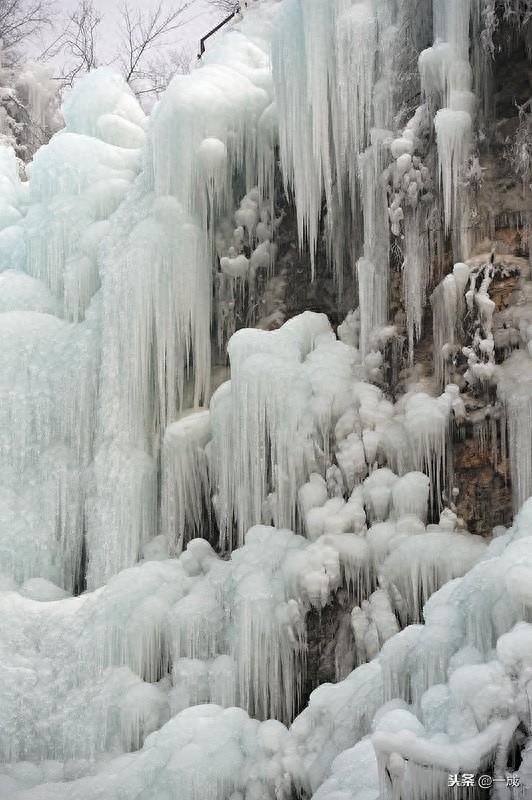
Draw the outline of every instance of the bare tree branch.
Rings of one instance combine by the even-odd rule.
[[[0,41],[4,50],[11,50],[21,44],[25,40],[42,31],[42,29],[51,25],[53,6],[52,0],[0,0]]]
[[[151,11],[131,9],[127,2],[123,5],[121,25],[122,29],[123,49],[120,59],[125,80],[129,83],[144,75],[146,58],[153,49],[166,44],[168,35],[176,31],[191,20],[185,14],[193,6],[193,0],[182,0],[177,7],[166,11],[163,0]]]
[[[223,13],[228,15],[238,10],[240,6],[239,0],[208,0],[209,5],[220,10]]]
[[[193,59],[192,52],[185,47],[170,53],[158,54],[146,60],[146,68],[138,72],[136,77],[137,85],[134,92],[139,96],[152,94],[156,99],[164,92],[174,75],[179,74],[187,74],[190,70],[190,66]]]
[[[96,33],[102,19],[101,15],[94,7],[92,0],[81,0],[75,11],[69,15],[69,24],[62,38],[61,46],[70,56],[73,60],[72,65],[63,76],[64,85],[71,85],[76,77],[81,73],[90,71],[98,66],[96,51]]]

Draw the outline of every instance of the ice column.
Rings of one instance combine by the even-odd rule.
[[[389,158],[388,142],[392,136],[386,131],[374,129],[370,132],[372,144],[360,155],[358,160],[360,173],[361,193],[364,221],[364,258],[360,259],[357,265],[360,317],[361,323],[360,349],[363,355],[368,351],[370,334],[373,328],[386,324],[388,317],[389,247],[388,217],[386,187],[383,177],[383,173]]]
[[[209,399],[210,383],[212,277],[218,266],[214,238],[218,217],[233,215],[237,202],[233,192],[233,174],[239,174],[247,192],[257,185],[260,170],[263,182],[267,167],[257,157],[259,119],[272,102],[268,48],[272,10],[258,8],[222,37],[190,75],[176,76],[151,115],[143,157],[143,171],[135,187],[112,220],[112,232],[102,258],[103,294],[102,366],[97,447],[88,527],[89,555],[89,585],[93,587],[136,560],[144,543],[158,532],[158,468],[160,451],[166,427],[177,419],[183,409],[199,406]]]
[[[203,527],[209,523],[208,516],[205,512],[209,505],[209,480],[205,448],[210,436],[210,416],[208,411],[202,411],[185,416],[166,428],[162,452],[162,481],[161,526],[169,541],[179,553],[190,539],[197,537],[208,538],[208,532]]]

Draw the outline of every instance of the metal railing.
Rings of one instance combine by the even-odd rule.
[[[199,52],[197,57],[200,61],[205,51],[205,42],[212,36],[216,33],[236,16],[239,14],[241,9],[240,4],[238,4],[234,11],[225,18],[204,36],[200,39]]]

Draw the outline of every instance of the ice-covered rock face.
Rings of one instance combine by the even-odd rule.
[[[346,680],[334,686],[323,686],[312,695],[308,709],[293,723],[292,730],[313,783],[317,788],[331,760],[351,742],[373,729],[373,748],[382,767],[379,790],[385,794],[396,753],[402,755],[404,767],[396,777],[406,797],[433,785],[443,798],[449,772],[488,770],[500,749],[508,747],[515,728],[523,718],[528,670],[530,625],[522,620],[528,618],[527,566],[530,558],[530,501],[523,509],[514,528],[501,539],[495,541],[484,558],[465,577],[447,584],[431,598],[425,608],[425,626],[413,626],[390,638],[375,661],[354,671]],[[357,763],[357,749],[343,753],[332,765],[332,776],[315,795],[327,799],[343,780],[347,765]],[[400,701],[383,706],[370,724],[381,703],[401,697],[402,715],[388,709]]]

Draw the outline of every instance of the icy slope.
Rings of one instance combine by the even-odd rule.
[[[494,540],[486,556],[464,576],[448,583],[426,604],[424,625],[411,626],[391,638],[374,661],[355,670],[347,679],[335,685],[324,685],[313,693],[308,707],[287,731],[278,723],[253,721],[235,708],[224,712],[217,706],[201,706],[184,711],[147,739],[142,750],[96,768],[78,760],[61,764],[44,760],[40,767],[25,767],[22,762],[7,769],[2,784],[13,791],[36,782],[73,777],[89,767],[90,775],[66,784],[43,785],[11,795],[17,798],[76,797],[120,797],[124,786],[146,798],[155,798],[186,783],[189,798],[230,797],[232,791],[279,792],[274,796],[289,797],[290,785],[324,786],[314,795],[319,798],[337,797],[334,792],[345,786],[346,798],[365,797],[364,781],[374,790],[372,797],[387,796],[387,775],[394,775],[403,796],[446,796],[448,773],[503,770],[509,766],[509,744],[519,724],[526,736],[529,719],[526,689],[531,660],[529,619],[532,521],[529,501],[508,533]],[[207,548],[193,549],[188,559],[180,562],[151,562],[135,569],[146,575],[147,583],[125,573],[92,597],[41,604],[39,629],[46,619],[52,641],[61,641],[60,622],[87,612],[91,603],[101,607],[87,617],[94,628],[112,622],[104,602],[111,602],[111,585],[127,615],[127,585],[136,608],[128,623],[110,636],[100,627],[97,644],[107,643],[107,652],[145,658],[149,651],[146,638],[138,648],[149,615],[161,615],[155,597],[168,599],[180,591],[177,576],[194,573],[191,554],[203,559],[203,570],[215,557]],[[99,713],[115,714],[115,702],[122,715],[122,736],[135,737],[150,730],[163,710],[164,687],[134,681],[123,668],[114,684],[116,696],[98,690],[104,705]],[[20,643],[21,632],[14,613],[18,605],[25,615],[39,614],[38,603],[9,594],[11,624]],[[98,706],[92,705],[90,726],[74,713],[79,738],[68,736],[69,753],[77,740],[83,749],[91,744],[86,735],[97,717]],[[370,781],[374,763],[369,740],[382,767],[380,775],[382,796]],[[362,761],[371,767],[354,785],[345,785]],[[270,561],[257,532],[241,553],[261,541],[262,561]],[[157,590],[149,603],[141,600],[140,586],[150,588]],[[190,646],[206,647],[209,637],[191,637]],[[367,734],[372,736],[350,751],[342,752]],[[114,691],[109,672],[103,674],[108,691]],[[258,585],[248,566],[246,580]],[[107,736],[121,732],[106,724]],[[87,635],[86,622],[80,643],[83,649]],[[75,711],[71,698],[64,711]],[[216,615],[208,613],[216,631]],[[17,670],[28,671],[27,660]],[[160,582],[166,572],[169,583]],[[332,761],[331,777],[325,779]],[[59,730],[65,731],[63,716]]]

